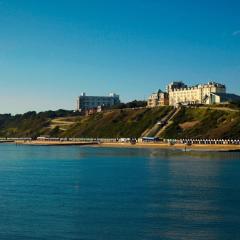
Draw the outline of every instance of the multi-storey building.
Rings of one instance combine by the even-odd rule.
[[[179,104],[210,104],[221,103],[221,95],[225,95],[226,93],[226,89],[225,85],[213,82],[210,82],[206,84],[200,84],[195,86],[189,87],[183,83],[181,82],[173,82],[167,86],[167,88],[169,96],[169,105],[175,106]]]
[[[162,92],[160,89],[157,93],[153,93],[148,99],[148,107],[154,107],[168,105],[175,106],[179,105],[200,104],[209,104],[230,103],[228,102],[239,100],[240,97],[234,94],[227,94],[225,85],[219,83],[211,82],[204,84],[200,84],[193,86],[188,86],[179,80],[178,82],[173,82],[166,86],[166,92]]]
[[[161,106],[169,105],[168,93],[164,92],[163,92],[160,90],[159,89],[157,93],[153,93],[148,99],[148,101],[147,106],[151,108]]]
[[[109,96],[87,96],[86,93],[82,93],[77,99],[77,110],[80,111],[84,111],[100,107],[110,107],[116,104],[120,103],[119,95],[118,95],[114,93],[109,94]]]

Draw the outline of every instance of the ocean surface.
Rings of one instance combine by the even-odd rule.
[[[18,239],[65,240],[77,239],[88,240],[166,240],[197,239],[208,240],[217,239],[228,240],[240,239],[240,153],[187,152],[152,149],[136,149],[100,148],[73,146],[61,147],[20,146],[0,144],[0,240]]]

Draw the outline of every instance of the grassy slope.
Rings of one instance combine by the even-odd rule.
[[[114,137],[112,138],[121,137],[140,137],[143,132],[148,128],[153,126],[157,121],[170,111],[171,107],[164,107],[160,108],[152,109],[122,110],[116,110],[108,112],[100,113],[90,116],[81,118],[75,125],[62,134],[63,136],[84,137]]]
[[[240,113],[238,112],[226,111],[210,109],[193,109],[185,108],[180,111],[175,117],[172,124],[166,129],[162,135],[162,137],[171,138],[240,138]],[[189,125],[189,127],[185,128],[181,127],[184,125],[183,122],[186,126]],[[192,125],[191,127],[191,123],[195,123]]]

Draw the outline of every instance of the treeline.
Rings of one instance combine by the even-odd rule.
[[[147,106],[147,102],[145,101],[133,100],[135,101],[133,101],[126,103],[120,103],[115,105],[110,108],[112,109],[118,109],[133,108],[138,108],[145,107]]]
[[[37,113],[36,111],[30,111],[23,114],[18,114],[14,115],[10,114],[0,114],[0,123],[1,125],[2,121],[8,120],[19,119],[25,119],[37,117],[42,118],[51,118],[49,119],[60,117],[77,116],[81,113],[70,110],[66,110],[60,109],[56,111],[53,111],[51,110]]]

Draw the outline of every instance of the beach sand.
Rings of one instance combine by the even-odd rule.
[[[98,145],[101,147],[120,147],[139,148],[153,148],[170,149],[174,150],[175,149],[179,149],[188,151],[190,150],[218,151],[240,151],[240,145],[226,145],[200,144],[194,144],[189,146],[184,144],[178,144],[170,145],[166,143],[138,143],[134,144],[128,143],[102,143]]]
[[[240,145],[233,145],[227,144],[229,145],[211,144],[195,144],[191,145],[179,144],[170,145],[167,143],[138,143],[134,144],[128,143],[108,143],[86,142],[81,142],[61,141],[17,141],[14,143],[21,145],[43,146],[71,146],[78,145],[83,146],[104,147],[109,147],[130,148],[149,148],[170,149],[175,150],[177,149],[189,151],[191,150],[208,151],[240,151]]]

